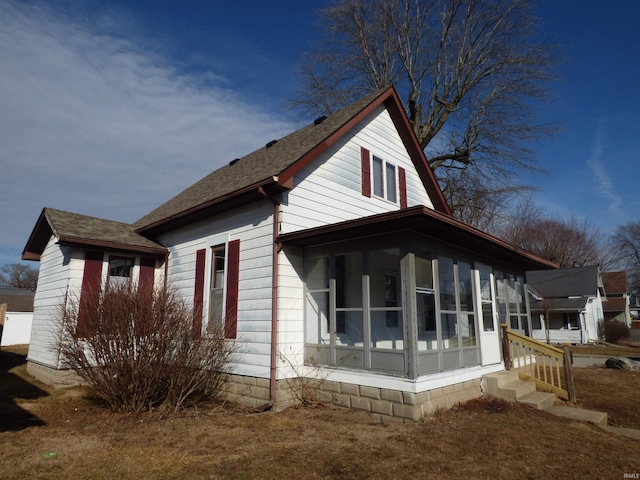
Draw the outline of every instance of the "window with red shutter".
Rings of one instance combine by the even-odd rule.
[[[194,335],[200,335],[202,330],[203,310],[205,276],[206,254],[206,249],[201,249],[196,252],[195,278],[194,293],[194,320],[193,327]]]
[[[225,324],[225,336],[228,338],[237,338],[238,308],[239,280],[239,270],[240,240],[229,241],[228,248],[227,270],[226,293]]]
[[[361,146],[361,175],[362,195],[367,197],[371,197],[371,170],[370,151]]]

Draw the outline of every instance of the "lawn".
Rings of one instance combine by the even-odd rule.
[[[0,479],[150,479],[277,478],[296,479],[455,478],[528,479],[573,478],[623,479],[625,474],[640,474],[640,441],[615,436],[597,427],[552,416],[529,408],[488,399],[476,400],[417,423],[382,425],[363,412],[332,408],[295,408],[280,412],[253,414],[232,405],[203,404],[173,416],[112,414],[92,403],[84,388],[54,390],[30,380],[24,370],[24,351],[0,350]],[[615,424],[639,428],[640,380],[637,373],[586,368],[575,373],[579,405],[594,408],[606,408]]]

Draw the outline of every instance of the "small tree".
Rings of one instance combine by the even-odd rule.
[[[84,292],[81,301],[73,298],[60,307],[60,337],[58,343],[65,367],[72,369],[95,389],[96,394],[112,410],[142,411],[156,408],[162,410],[179,410],[189,401],[219,394],[224,374],[229,371],[229,363],[234,350],[234,343],[224,337],[222,329],[202,335],[193,329],[193,312],[174,288],[139,289],[133,284],[112,283],[98,293]]]

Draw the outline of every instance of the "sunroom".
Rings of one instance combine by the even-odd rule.
[[[553,268],[552,264],[487,234],[425,207],[413,207],[397,211],[283,235],[279,237],[285,248],[289,245],[302,247],[304,260],[305,304],[305,362],[309,365],[382,373],[412,379],[435,373],[500,362],[499,323],[509,323],[513,330],[531,331],[524,285],[524,273],[527,269]]]

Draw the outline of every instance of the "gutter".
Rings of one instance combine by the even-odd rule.
[[[281,250],[281,243],[276,240],[279,233],[280,211],[280,200],[267,194],[261,186],[258,190],[259,194],[272,202],[274,207],[273,214],[273,240],[272,263],[272,294],[271,317],[271,340],[270,357],[269,398],[268,402],[255,408],[252,413],[259,413],[267,411],[271,409],[276,401],[277,369],[278,305],[278,285],[279,263],[279,254]]]

